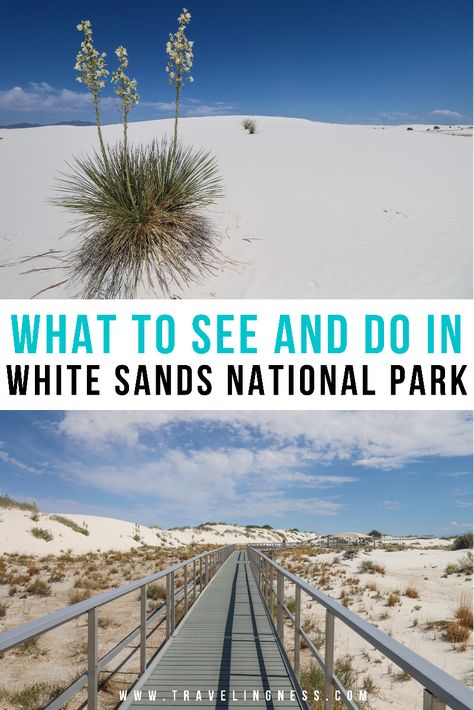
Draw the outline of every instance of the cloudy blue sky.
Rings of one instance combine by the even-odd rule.
[[[378,528],[389,533],[417,533],[456,534],[472,527],[472,416],[464,412],[179,412],[4,412],[0,414],[0,491],[24,499],[36,499],[45,512],[98,514],[167,527],[216,520],[226,522],[268,524],[327,532]]]
[[[339,0],[331,2],[324,0],[261,0],[251,4],[235,0],[190,0],[188,6],[193,16],[188,36],[195,40],[195,84],[186,86],[183,98],[184,115],[246,114],[295,116],[324,121],[362,123],[472,123],[472,0],[400,0],[396,2]],[[130,58],[130,73],[137,78],[142,101],[133,114],[135,120],[171,116],[173,97],[164,72],[166,61],[164,46],[183,4],[175,0],[153,2],[116,0],[50,1],[46,3],[27,1],[5,3],[2,9],[2,42],[0,46],[0,123],[93,119],[90,101],[75,79],[73,64],[81,38],[75,26],[83,18],[92,20],[97,48],[106,51],[112,68],[114,50],[120,43],[128,47]],[[117,113],[108,90],[103,104],[105,121],[117,121]]]

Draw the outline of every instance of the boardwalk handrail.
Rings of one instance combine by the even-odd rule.
[[[87,685],[88,697],[87,706],[89,710],[98,710],[98,672],[135,638],[140,637],[138,648],[132,651],[130,656],[139,650],[140,656],[140,677],[147,668],[147,638],[166,618],[166,641],[173,634],[176,624],[176,605],[182,602],[184,606],[184,616],[217,571],[228,558],[234,549],[234,545],[227,545],[198,555],[153,574],[59,610],[38,619],[23,624],[0,634],[0,653],[10,650],[27,641],[48,632],[85,614],[88,614],[88,655],[87,672],[77,679],[56,698],[47,705],[45,710],[57,710]],[[140,591],[140,624],[103,657],[98,659],[98,609],[105,605],[137,590]],[[164,578],[166,579],[166,602],[158,608],[147,614],[147,586]],[[184,570],[183,586],[176,591],[175,573],[180,570]],[[159,618],[161,619],[152,631],[148,632],[148,625]],[[188,571],[191,567],[192,574],[188,579]]]
[[[348,696],[347,691],[334,673],[334,624],[336,617],[422,685],[424,689],[423,698],[423,710],[445,710],[446,706],[456,710],[473,710],[473,697],[471,689],[365,620],[277,563],[255,548],[249,546],[249,557],[254,575],[271,618],[273,617],[274,602],[276,598],[276,630],[282,644],[284,643],[284,618],[286,614],[294,626],[294,672],[298,679],[300,675],[300,643],[302,638],[325,673],[324,697],[325,701],[324,710],[333,710],[333,690],[336,689],[340,698],[349,709],[358,710],[358,706]],[[301,623],[301,591],[318,602],[326,609],[325,650],[323,657],[303,629]],[[295,614],[291,613],[285,603],[284,586],[285,579],[295,586]],[[273,585],[276,576],[276,591]]]

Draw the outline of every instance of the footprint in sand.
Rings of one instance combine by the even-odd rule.
[[[408,215],[404,213],[397,210],[391,209],[384,209],[383,212],[389,215],[389,217],[386,222],[391,222],[396,218],[400,216],[407,218],[408,218]]]

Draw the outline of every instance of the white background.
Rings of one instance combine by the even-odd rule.
[[[471,364],[473,360],[473,303],[467,300],[385,300],[378,303],[372,300],[311,301],[307,300],[213,300],[53,301],[4,300],[0,316],[0,408],[5,409],[274,409],[473,409]],[[361,365],[369,365],[369,382],[377,395],[320,396],[318,383],[315,394],[288,396],[283,383],[280,396],[271,395],[271,376],[265,374],[267,364],[295,365],[295,369],[304,364],[315,366],[318,374],[318,364],[337,364],[341,382],[344,365],[353,365],[361,389]],[[128,395],[119,397],[115,392],[115,367],[120,364],[128,364],[133,391],[134,370],[139,363],[149,366],[150,385],[154,391],[154,365],[160,364],[211,365],[212,395],[202,396],[195,392],[185,396]],[[9,396],[5,365],[28,364],[33,365],[101,364],[99,379],[101,396],[85,396],[84,375],[79,376],[79,395],[70,396],[67,375],[63,375],[64,390],[61,396],[35,396],[33,388],[26,396]],[[469,396],[453,396],[449,393],[445,396],[408,396],[408,384],[399,388],[397,397],[390,396],[390,365],[405,365],[408,380],[414,363],[425,368],[425,383],[429,394],[429,365],[468,365],[463,381]],[[322,315],[322,354],[274,354],[274,347],[279,315],[289,313],[294,324],[295,344],[299,347],[299,320],[301,314]],[[462,319],[462,350],[460,354],[438,352],[432,355],[427,352],[427,315],[460,314]],[[227,397],[227,364],[261,365],[268,394]],[[38,352],[34,355],[14,355],[10,314],[26,314],[42,316]],[[45,314],[67,314],[67,353],[46,355]],[[364,321],[366,313],[384,316],[386,323],[386,348],[381,354],[365,354]],[[326,319],[329,314],[345,316],[348,323],[348,344],[345,353],[328,355],[326,347]],[[388,327],[391,317],[401,313],[409,317],[410,323],[410,349],[403,355],[393,353],[389,348]],[[155,319],[162,314],[172,314],[176,323],[176,348],[169,356],[158,353],[155,346]],[[213,325],[207,330],[213,341],[209,354],[198,355],[192,351],[192,341],[197,338],[192,329],[192,318],[199,313],[208,314]],[[77,314],[88,314],[94,351],[87,355],[82,348],[76,355],[71,353]],[[225,342],[237,351],[230,355],[216,354],[216,315],[225,313],[234,315],[233,335]],[[239,354],[239,314],[256,314],[259,319],[249,327],[257,332],[252,344],[258,348],[258,354]],[[132,321],[132,314],[150,314],[152,319],[147,325],[146,353],[142,355],[137,352],[137,324]],[[96,320],[97,314],[116,314],[117,320],[111,327],[111,353],[102,354],[102,324]]]

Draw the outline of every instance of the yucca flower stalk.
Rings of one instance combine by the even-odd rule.
[[[176,33],[170,33],[169,40],[166,45],[166,51],[169,58],[166,70],[169,76],[169,81],[170,85],[174,86],[176,91],[175,106],[174,145],[177,146],[180,96],[183,83],[187,80],[192,83],[194,78],[189,74],[193,64],[193,42],[186,37],[186,28],[191,20],[191,15],[185,7],[178,18],[178,29]]]
[[[129,193],[133,203],[133,197],[130,179],[130,175],[128,153],[128,117],[131,110],[139,101],[139,95],[137,91],[137,80],[129,78],[125,71],[129,64],[127,50],[122,46],[120,46],[114,51],[119,61],[119,68],[113,72],[111,80],[114,86],[116,95],[118,96],[121,102],[121,112],[123,124],[123,130],[124,138],[123,142],[124,162]]]
[[[100,53],[94,48],[91,22],[88,20],[84,20],[76,26],[79,32],[83,32],[84,38],[81,44],[81,48],[76,57],[75,70],[80,74],[77,78],[78,82],[83,84],[91,90],[101,151],[105,161],[107,157],[101,129],[100,112],[100,94],[105,85],[105,79],[109,74],[105,64],[106,52]]]

